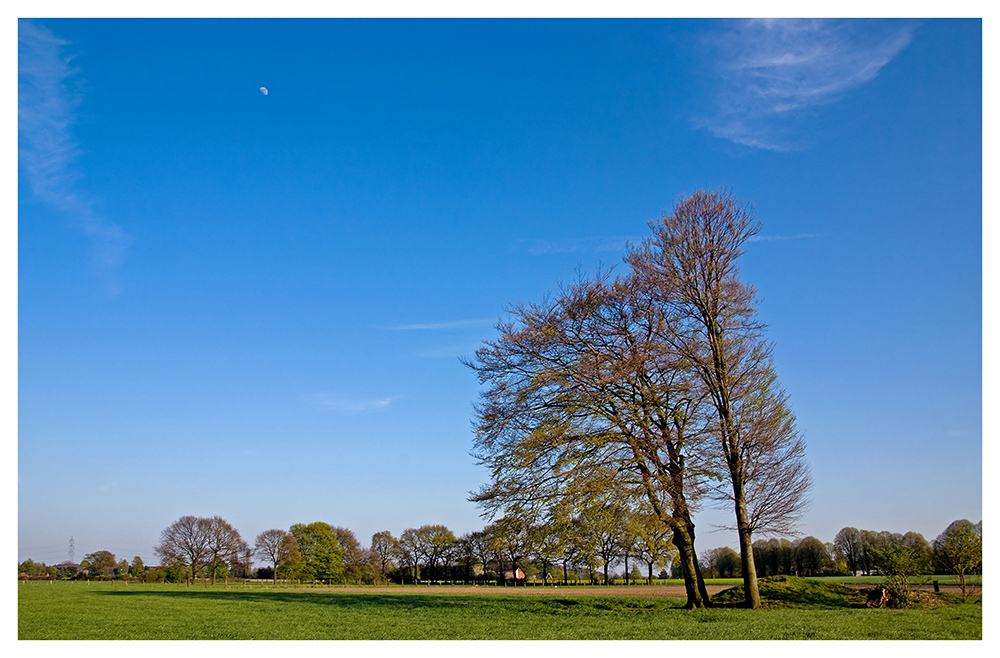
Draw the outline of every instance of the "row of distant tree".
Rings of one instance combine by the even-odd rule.
[[[502,518],[481,530],[457,536],[445,525],[427,525],[404,530],[398,538],[387,530],[373,534],[370,545],[364,548],[350,529],[319,522],[292,525],[289,530],[271,529],[257,534],[253,547],[243,540],[238,531],[221,517],[182,517],[165,529],[155,549],[163,564],[150,568],[137,556],[130,562],[104,550],[88,554],[79,565],[65,563],[51,567],[28,560],[19,564],[19,573],[31,577],[76,578],[126,578],[149,582],[160,581],[176,582],[191,578],[258,578],[364,584],[445,580],[572,580],[609,581],[613,569],[619,566],[626,582],[643,578],[651,583],[655,568],[661,577],[680,575],[676,549],[656,520],[629,513],[626,509],[607,506],[551,526],[533,526],[513,518]],[[810,535],[793,541],[779,537],[755,542],[756,571],[763,576],[786,574],[808,577],[820,575],[958,573],[964,589],[965,575],[982,573],[982,524],[959,519],[951,524],[931,543],[919,533],[877,532],[846,527],[828,544]],[[730,547],[704,551],[699,562],[705,577],[740,577],[740,555]]]
[[[847,527],[839,531],[832,542],[825,543],[811,535],[795,540],[773,538],[754,542],[754,554],[757,573],[762,576],[785,575],[809,576],[873,574],[889,574],[902,571],[908,575],[931,574],[957,574],[964,590],[966,575],[982,573],[982,522],[974,524],[964,519],[953,522],[932,542],[928,542],[920,533],[910,532],[903,534],[884,531],[878,532]],[[740,555],[730,547],[722,547],[704,552],[701,557],[701,566],[706,577],[740,577]]]
[[[364,584],[392,581],[403,583],[432,580],[522,580],[530,577],[548,581],[554,572],[564,580],[580,578],[582,572],[591,580],[608,579],[611,567],[621,562],[635,566],[642,563],[650,580],[656,567],[670,567],[677,553],[668,535],[654,517],[630,514],[626,509],[608,506],[566,519],[566,523],[544,526],[532,525],[515,518],[504,517],[480,530],[457,536],[445,525],[428,525],[406,529],[397,537],[387,530],[373,534],[369,547],[363,547],[351,530],[322,522],[292,525],[288,530],[270,529],[258,534],[252,547],[222,517],[200,518],[185,515],[163,531],[155,550],[165,566],[180,570],[186,578],[250,577]],[[254,559],[265,564],[253,570]]]
[[[18,572],[21,577],[39,578],[72,579],[111,577],[131,577],[142,581],[148,575],[156,575],[152,580],[160,580],[164,578],[159,573],[153,574],[153,570],[147,568],[140,557],[135,556],[130,564],[126,559],[118,560],[111,551],[101,550],[87,555],[79,564],[67,561],[59,564],[50,566],[42,562],[35,562],[30,558],[18,564]]]
[[[28,560],[18,565],[20,574],[30,577],[81,578],[126,578],[149,582],[159,581],[178,582],[186,579],[259,578],[365,584],[384,582],[451,581],[548,579],[608,581],[612,566],[624,562],[627,578],[637,576],[635,567],[641,564],[650,581],[656,568],[670,568],[678,553],[656,518],[631,514],[623,508],[608,506],[569,518],[563,523],[547,526],[532,525],[514,518],[501,518],[483,529],[457,536],[445,525],[428,525],[406,529],[397,537],[387,530],[373,534],[369,547],[362,546],[352,530],[322,522],[292,525],[288,530],[270,529],[257,534],[252,547],[229,522],[219,516],[207,517],[184,516],[163,530],[155,551],[162,564],[148,567],[137,555],[130,563],[106,550],[87,555],[79,565],[65,563],[51,567]]]

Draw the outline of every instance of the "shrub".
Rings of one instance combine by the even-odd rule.
[[[873,564],[885,578],[885,585],[901,604],[907,604],[910,599],[909,577],[919,574],[921,570],[921,557],[915,547],[898,544],[888,544],[881,548],[870,548],[869,550]]]

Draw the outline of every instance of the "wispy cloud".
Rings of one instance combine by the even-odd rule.
[[[82,177],[75,164],[79,148],[71,132],[81,98],[78,71],[72,64],[72,55],[65,54],[70,42],[59,39],[49,29],[21,18],[18,22],[18,103],[19,163],[34,194],[37,198],[66,214],[72,226],[90,240],[96,264],[105,272],[117,268],[121,263],[130,240],[119,227],[108,221],[95,210],[94,203],[81,195],[78,182]]]
[[[806,239],[816,237],[814,234],[799,234],[797,235],[784,236],[780,235],[757,235],[749,238],[748,241],[752,242],[769,241],[780,241],[791,240]]]
[[[98,486],[98,489],[101,494],[108,494],[117,487],[117,481],[109,481]]]
[[[556,240],[520,240],[519,244],[531,255],[538,255],[581,252],[623,252],[629,242],[638,242],[640,238],[633,236],[607,236],[605,237],[575,238]]]
[[[482,347],[482,343],[468,343],[464,344],[445,346],[424,350],[416,353],[418,357],[435,359],[440,358],[453,358],[473,355],[478,348]]]
[[[891,21],[803,19],[755,19],[738,22],[732,30],[710,36],[705,43],[715,51],[715,74],[720,83],[715,96],[715,109],[706,116],[696,120],[696,124],[723,138],[748,146],[773,150],[796,149],[802,136],[793,123],[811,110],[837,101],[847,92],[869,81],[911,42],[914,26],[911,22]]]
[[[418,323],[404,324],[386,325],[380,328],[397,331],[443,330],[490,326],[496,322],[496,318],[483,318],[481,319],[473,319],[431,323]]]
[[[324,392],[304,396],[305,402],[319,407],[347,413],[359,413],[378,410],[386,407],[399,398],[391,397],[362,397],[333,393]]]

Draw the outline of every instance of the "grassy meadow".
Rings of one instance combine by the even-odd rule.
[[[413,640],[520,640],[823,639],[982,639],[982,605],[973,603],[943,606],[933,609],[900,610],[826,607],[821,604],[753,611],[727,607],[687,612],[681,598],[617,595],[584,595],[571,588],[545,594],[508,594],[497,588],[482,588],[483,592],[425,593],[414,587],[375,591],[209,586],[31,581],[18,583],[18,639],[156,640],[177,639],[257,640],[274,639]]]

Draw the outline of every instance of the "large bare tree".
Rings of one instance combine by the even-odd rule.
[[[642,294],[648,295],[672,320],[661,337],[680,353],[698,375],[714,407],[719,458],[727,473],[739,541],[746,606],[754,608],[761,606],[753,556],[753,529],[791,523],[801,510],[810,479],[802,459],[804,448],[795,432],[784,394],[778,389],[771,359],[771,346],[763,338],[764,325],[756,317],[756,290],[741,279],[738,264],[745,243],[760,231],[752,207],[723,192],[699,191],[678,201],[671,213],[650,224],[654,234],[627,255]]]
[[[194,579],[208,561],[211,554],[210,545],[210,520],[189,515],[180,518],[162,531],[160,541],[154,548],[155,553],[167,563],[176,563],[189,568],[191,573],[191,578]]]
[[[239,559],[240,551],[245,545],[238,531],[229,523],[218,515],[205,520],[207,524],[207,533],[208,562],[211,567],[211,574],[213,585],[216,581],[218,567],[225,567],[228,563]]]
[[[278,572],[281,567],[289,566],[299,561],[300,557],[295,538],[285,530],[277,529],[264,530],[257,535],[254,548],[255,554],[261,559],[271,563],[273,581],[276,585]]]

